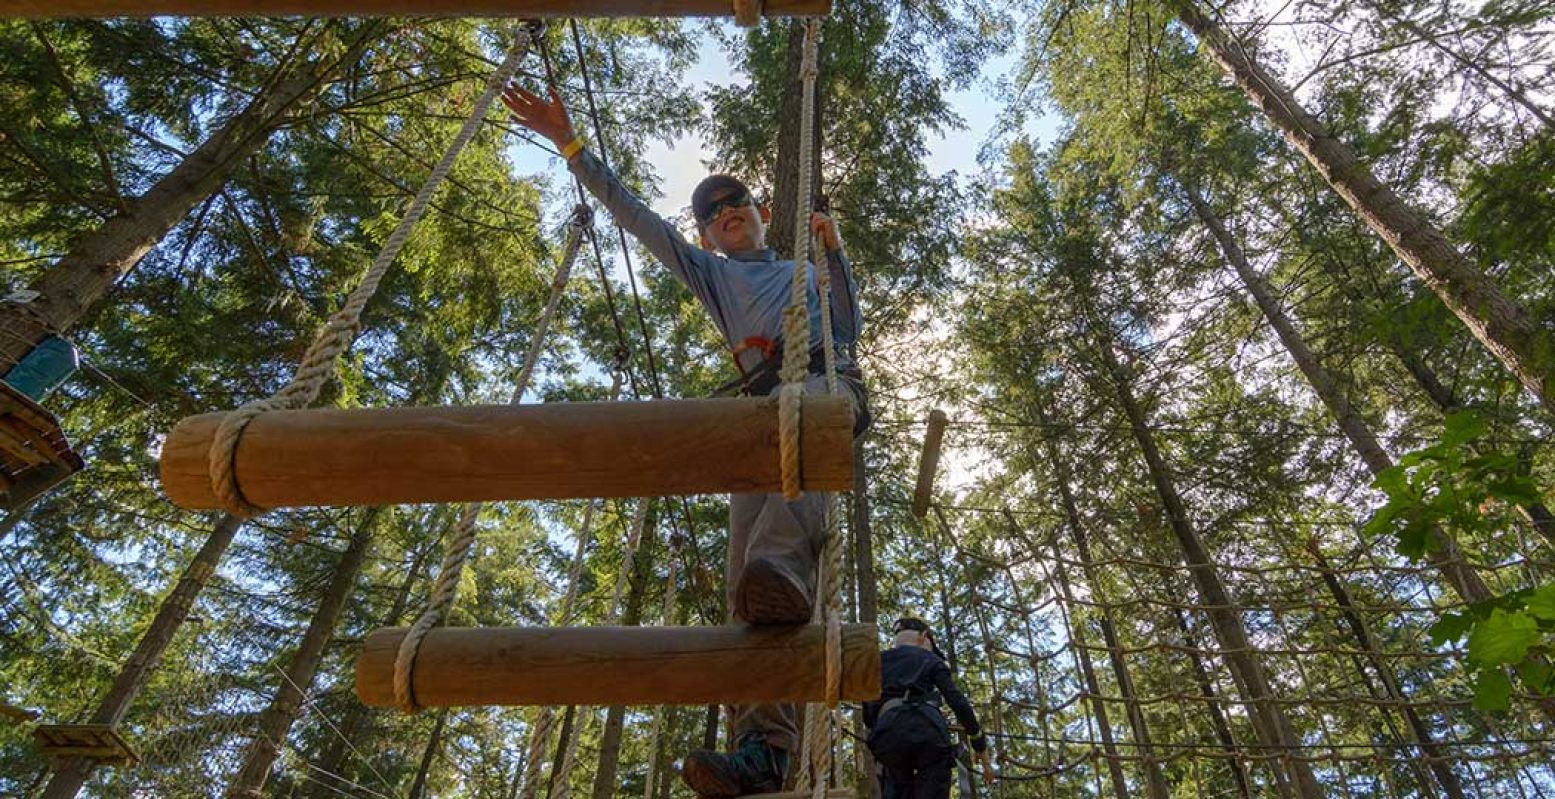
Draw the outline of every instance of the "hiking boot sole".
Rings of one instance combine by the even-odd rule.
[[[752,625],[791,625],[808,623],[812,615],[812,605],[805,589],[779,567],[767,559],[757,559],[747,564],[736,590],[734,616]]]
[[[725,799],[739,795],[740,787],[737,779],[719,764],[710,762],[703,756],[708,753],[694,752],[686,757],[682,765],[681,774],[683,781],[700,797],[707,799]]]

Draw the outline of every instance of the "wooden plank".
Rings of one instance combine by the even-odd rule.
[[[432,630],[422,643],[411,681],[416,699],[424,707],[507,705],[629,705],[796,702],[821,700],[824,692],[824,625],[803,625],[788,627],[730,625],[710,627],[446,628]],[[880,692],[880,662],[875,625],[847,624],[842,628],[842,699],[851,701],[877,699]],[[370,633],[356,662],[356,689],[360,700],[371,706],[393,706],[392,669],[405,628],[390,628]]]
[[[263,17],[288,16],[447,16],[540,18],[553,17],[722,17],[734,14],[731,0],[0,0],[0,17],[58,18],[67,17],[231,16]],[[762,13],[769,17],[829,15],[833,0],[765,0]]]
[[[925,516],[932,498],[933,488],[942,445],[943,435],[949,420],[943,411],[936,409],[930,413],[926,431],[924,445],[920,458],[919,469],[911,509],[914,516],[921,519]]]
[[[34,729],[34,740],[41,753],[52,758],[84,757],[92,759],[101,764],[111,765],[138,762],[138,756],[125,738],[112,725],[96,724],[54,724],[50,725],[40,725]]]
[[[284,411],[260,415],[244,432],[235,461],[239,484],[247,499],[263,507],[334,506],[559,498],[619,497],[780,491],[776,397],[755,398],[421,408]],[[845,490],[852,487],[852,411],[845,397],[815,396],[804,399],[801,462],[805,490]],[[162,449],[161,472],[165,491],[174,503],[190,510],[219,508],[208,474],[208,452],[223,413],[186,418],[170,434]]]

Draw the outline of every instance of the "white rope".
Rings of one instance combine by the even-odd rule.
[[[394,692],[397,705],[405,712],[414,712],[418,707],[414,697],[412,682],[415,661],[421,642],[430,630],[442,622],[455,600],[462,570],[472,551],[476,534],[476,522],[483,506],[482,502],[464,505],[456,526],[446,535],[444,558],[427,607],[405,634],[396,657],[394,673]],[[528,381],[532,376],[532,364],[545,344],[550,326],[592,215],[585,206],[579,205],[568,224],[568,237],[557,275],[552,284],[552,293],[537,323],[523,369],[510,399],[510,404],[518,404],[526,390]]]
[[[208,456],[213,490],[225,509],[241,519],[264,513],[264,509],[245,499],[235,473],[235,460],[239,441],[246,426],[263,412],[304,408],[316,400],[324,385],[333,377],[339,356],[350,348],[360,327],[360,316],[413,230],[423,216],[459,155],[484,124],[488,111],[526,57],[531,41],[531,31],[526,27],[520,30],[506,58],[492,75],[466,121],[412,202],[366,273],[348,297],[342,308],[330,317],[315,338],[290,381],[271,397],[247,403],[227,415],[218,429]]]
[[[815,83],[818,72],[819,20],[810,18],[804,22],[805,33],[801,74],[803,86],[794,238],[792,251],[794,266],[789,305],[784,310],[784,349],[779,402],[780,465],[784,498],[791,502],[801,497],[800,450],[801,405],[808,368],[810,337],[807,272],[804,268],[811,207],[811,181],[815,95]]]

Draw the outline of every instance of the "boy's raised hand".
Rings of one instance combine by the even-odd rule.
[[[509,84],[503,95],[503,102],[510,110],[515,122],[550,140],[559,150],[576,138],[567,111],[554,86],[549,88],[549,101],[526,90],[515,82]]]
[[[810,222],[811,233],[821,237],[825,248],[829,251],[836,251],[842,248],[841,240],[834,220],[826,214],[818,212],[812,212]]]

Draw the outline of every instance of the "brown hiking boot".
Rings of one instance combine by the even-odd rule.
[[[748,562],[735,589],[734,617],[753,625],[791,625],[808,623],[812,615],[812,604],[806,586],[785,567],[770,558],[758,558]]]
[[[750,733],[741,738],[735,752],[723,753],[701,750],[694,751],[685,758],[681,770],[682,779],[698,796],[707,799],[723,799],[754,794],[778,792],[782,790],[789,759],[787,751],[767,745],[763,733]]]

